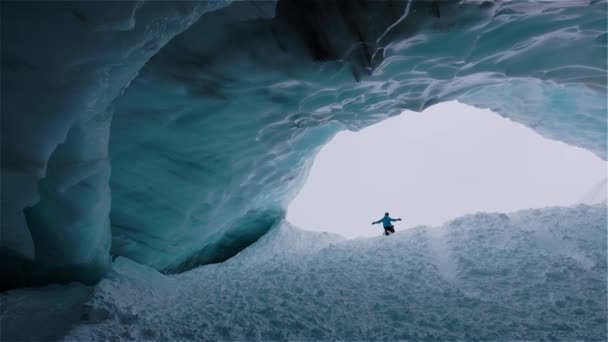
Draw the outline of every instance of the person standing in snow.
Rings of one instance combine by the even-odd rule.
[[[394,219],[390,217],[388,212],[386,212],[383,218],[377,221],[373,222],[372,221],[372,225],[377,224],[382,222],[385,230],[385,235],[390,235],[390,234],[395,232],[394,226],[393,226],[391,222],[397,221],[401,221],[401,219],[400,218]]]

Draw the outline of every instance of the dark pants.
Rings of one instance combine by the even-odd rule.
[[[386,226],[388,227],[384,227],[385,231],[385,235],[390,235],[391,233],[395,233],[395,231],[394,226]]]

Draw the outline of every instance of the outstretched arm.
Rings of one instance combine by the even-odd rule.
[[[392,218],[389,220],[394,221],[401,221],[401,218],[393,219]]]
[[[382,220],[381,218],[380,220],[372,222],[372,225],[377,224],[383,221]]]

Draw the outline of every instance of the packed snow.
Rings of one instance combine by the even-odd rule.
[[[607,340],[607,264],[607,208],[605,203],[592,206],[560,207],[527,210],[511,213],[478,213],[456,219],[440,227],[397,227],[398,232],[390,236],[347,240],[337,235],[304,231],[283,222],[251,246],[226,262],[204,266],[176,275],[163,275],[151,268],[121,257],[114,260],[112,272],[92,290],[92,295],[80,303],[81,313],[64,318],[73,326],[60,339],[68,341],[101,340],[471,340]],[[9,320],[23,331],[3,331],[3,338],[41,334],[52,322],[40,324],[38,332],[27,330],[31,312],[52,315],[58,302],[69,304],[65,296],[80,300],[73,286],[66,286],[63,296],[54,290],[16,290],[3,293],[3,327]],[[56,304],[29,307],[31,301]]]

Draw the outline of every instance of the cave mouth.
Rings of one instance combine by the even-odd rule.
[[[380,225],[371,226],[371,222],[380,219],[386,210],[394,217],[400,217],[404,220],[396,224],[397,231],[420,225],[436,226],[457,217],[477,212],[510,212],[523,209],[600,202],[606,199],[606,162],[589,151],[560,142],[546,139],[528,127],[507,119],[488,109],[481,109],[453,101],[437,104],[420,113],[408,111],[357,132],[340,132],[317,155],[304,186],[288,207],[287,220],[303,229],[336,233],[349,238],[381,235]]]

